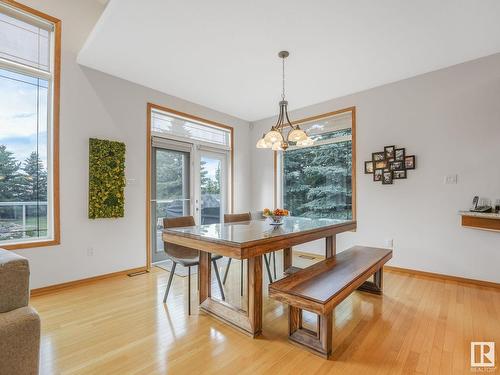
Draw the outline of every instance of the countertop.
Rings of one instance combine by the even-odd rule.
[[[462,216],[468,216],[481,218],[490,219],[495,219],[500,220],[500,213],[486,213],[474,212],[462,210],[463,211],[459,211],[459,214]]]

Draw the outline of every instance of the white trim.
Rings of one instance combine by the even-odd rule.
[[[168,149],[177,150],[175,151],[191,152],[193,145],[192,143],[178,141],[164,137],[160,137],[155,135],[151,137],[151,141],[152,147]]]
[[[51,22],[35,15],[22,10],[16,8],[6,3],[0,2],[0,11],[8,16],[29,24],[38,28],[43,29],[49,32],[53,32],[55,29],[55,25]]]
[[[42,70],[26,65],[10,60],[0,57],[0,68],[5,70],[9,70],[21,74],[31,76],[31,77],[44,79],[49,81],[52,80],[52,73],[44,70]]]
[[[319,141],[316,141],[313,145],[305,147],[293,146],[291,146],[286,150],[289,151],[297,150],[301,149],[305,149],[319,146],[332,144],[344,142],[348,141],[352,141],[352,135],[348,135],[350,136],[345,136],[328,139]]]
[[[184,137],[179,136],[168,132],[160,132],[151,130],[151,136],[154,137],[171,140],[179,142],[186,143],[203,146],[208,148],[221,150],[225,150],[229,151],[231,148],[227,146],[221,145],[215,143],[205,142],[195,139]]]

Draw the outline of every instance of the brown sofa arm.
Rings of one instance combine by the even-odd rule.
[[[28,260],[10,251],[0,249],[0,313],[3,313],[23,307],[28,305],[29,299],[29,267]]]
[[[40,326],[40,319],[38,313],[32,308],[27,306],[5,313],[0,313],[0,374],[32,375],[38,375],[39,370]]]

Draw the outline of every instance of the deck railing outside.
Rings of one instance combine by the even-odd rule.
[[[0,240],[8,240],[31,237],[41,237],[47,235],[47,202],[35,201],[31,202],[0,202]]]

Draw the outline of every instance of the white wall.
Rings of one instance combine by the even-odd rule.
[[[145,242],[146,238],[145,220],[146,174],[146,103],[151,102],[236,127],[235,129],[235,211],[244,211],[250,208],[250,195],[249,130],[246,122],[192,103],[80,66],[76,62],[77,54],[102,11],[102,4],[95,0],[25,0],[25,4],[62,20],[62,67],[61,86],[60,161],[61,246],[17,250],[19,254],[29,259],[31,270],[31,287],[36,288],[143,266],[146,262]],[[87,215],[88,168],[88,137],[119,140],[126,143],[126,175],[128,179],[137,179],[136,184],[126,187],[125,217],[120,219],[101,220],[88,220]],[[94,248],[94,256],[87,256],[88,247]]]
[[[394,239],[394,257],[390,264],[402,267],[495,282],[500,282],[500,234],[496,233],[462,228],[459,222],[458,210],[468,208],[474,194],[500,200],[500,54],[492,56],[315,105],[291,112],[291,119],[299,119],[351,106],[357,107],[357,210],[358,232],[339,235],[338,246],[342,250],[356,243],[384,247],[386,239]],[[364,161],[370,159],[372,152],[383,150],[383,146],[396,144],[417,157],[417,169],[408,172],[408,179],[397,181],[392,186],[372,182],[372,175],[364,175]],[[252,123],[251,147],[253,180],[257,181],[253,187],[253,210],[273,205],[273,168],[272,153],[268,150],[256,150],[253,144],[273,122],[273,118]],[[458,173],[458,185],[444,185],[444,176]],[[313,252],[323,252],[323,242],[301,248]],[[293,92],[288,92],[289,100],[293,105]]]
[[[468,207],[473,195],[500,198],[500,64],[500,54],[312,106],[292,112],[292,118],[297,119],[355,105],[357,109],[358,232],[339,235],[339,249],[356,243],[383,246],[386,239],[395,239],[392,265],[477,279],[500,282],[500,234],[461,228],[457,210]],[[146,105],[148,101],[235,126],[235,212],[272,206],[273,189],[272,184],[273,165],[271,152],[254,149],[255,142],[272,121],[266,120],[256,122],[249,133],[247,122],[80,66],[76,62],[76,55],[102,11],[102,3],[92,0],[24,0],[23,3],[62,19],[63,25],[61,100],[61,246],[27,249],[16,251],[30,260],[32,276],[32,287],[36,288],[137,267],[145,265],[145,147]],[[108,138],[124,141],[127,146],[126,177],[136,179],[137,183],[126,188],[126,218],[111,220],[91,220],[87,219],[88,137]],[[417,155],[417,169],[409,172],[408,179],[389,186],[373,183],[370,176],[363,174],[363,162],[370,158],[371,153],[391,144],[406,147],[409,153]],[[444,175],[458,173],[458,185],[444,185]],[[321,251],[323,243],[306,247],[312,251]],[[87,256],[88,247],[94,247],[94,256]],[[293,105],[293,92],[289,92],[289,99]]]

